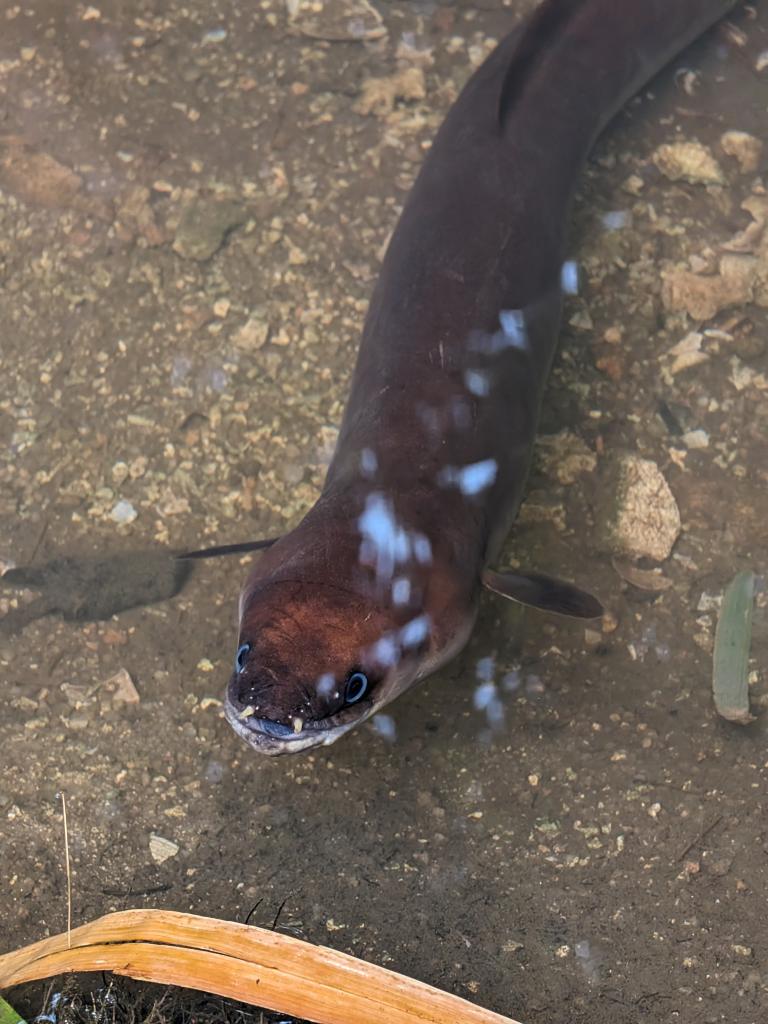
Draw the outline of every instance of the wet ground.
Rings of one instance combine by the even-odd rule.
[[[201,563],[178,596],[88,622],[113,607],[92,598],[100,589],[29,577],[27,589],[0,590],[3,713],[0,725],[0,910],[3,951],[66,927],[61,791],[68,800],[75,922],[128,906],[161,906],[242,920],[260,900],[252,921],[277,926],[423,979],[526,1022],[724,1021],[755,1024],[768,1016],[766,673],[768,630],[764,594],[757,599],[750,727],[719,721],[710,699],[711,650],[718,595],[738,569],[766,570],[768,502],[766,308],[760,214],[740,204],[763,197],[764,154],[741,166],[720,141],[728,129],[763,138],[768,100],[768,13],[743,9],[684,55],[624,112],[588,167],[576,209],[572,247],[584,270],[582,292],[567,306],[562,348],[544,409],[541,432],[583,457],[563,473],[544,438],[508,557],[574,580],[600,594],[614,617],[602,633],[487,600],[472,644],[450,667],[393,704],[394,741],[365,726],[322,752],[268,761],[244,747],[221,716],[221,700],[233,653],[237,597],[248,559]],[[430,138],[467,74],[514,18],[497,0],[477,5],[382,3],[383,35],[372,18],[332,20],[330,7],[290,18],[283,3],[31,3],[0,9],[0,323],[0,554],[6,567],[273,536],[295,523],[316,497],[334,441],[366,305],[384,245]],[[658,582],[611,558],[603,524],[614,464],[627,451],[654,462],[676,500],[683,528]],[[706,144],[720,171],[705,181],[672,180],[657,147],[682,140]],[[174,592],[177,581],[144,559],[122,563],[113,588],[142,576],[141,600]],[[736,284],[717,263],[727,244],[747,261]],[[682,363],[668,352],[691,334]],[[478,686],[495,682],[494,701],[477,696]],[[681,279],[680,264],[708,282]]]

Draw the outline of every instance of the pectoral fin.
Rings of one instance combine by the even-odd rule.
[[[497,572],[485,569],[482,576],[483,585],[488,589],[504,597],[541,610],[574,617],[588,619],[602,617],[604,610],[602,605],[594,596],[567,582],[538,573]]]
[[[180,560],[197,560],[250,552],[262,550],[274,544],[280,538],[270,538],[261,540],[222,545],[191,551],[176,553],[175,557]]]

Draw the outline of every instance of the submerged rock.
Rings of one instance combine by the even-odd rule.
[[[369,41],[381,38],[388,33],[380,13],[366,0],[324,0],[321,4],[310,0],[287,0],[286,4],[291,22],[304,36],[331,42]]]
[[[652,155],[653,162],[665,177],[673,181],[683,180],[693,184],[715,184],[720,185],[725,183],[725,175],[710,150],[699,142],[692,141],[660,145]]]
[[[681,530],[681,521],[678,506],[662,473],[654,462],[634,455],[625,455],[609,470],[605,485],[602,507],[598,509],[597,534],[604,546],[612,553],[639,559],[645,557],[661,562],[668,558]]]
[[[174,237],[173,250],[184,259],[203,261],[212,257],[221,246],[230,231],[245,221],[246,214],[241,204],[233,201],[196,198],[184,207]]]

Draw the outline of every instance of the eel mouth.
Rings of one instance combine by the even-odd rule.
[[[343,712],[328,718],[314,721],[297,719],[293,726],[270,719],[244,714],[248,709],[238,708],[226,698],[224,707],[225,717],[235,732],[251,746],[258,751],[269,754],[294,753],[312,747],[330,744],[367,717],[373,710],[372,704],[361,716],[360,707],[356,707],[354,717]]]

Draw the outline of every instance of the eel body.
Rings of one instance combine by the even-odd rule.
[[[263,553],[242,590],[237,656],[224,707],[237,734],[263,753],[285,753],[333,741],[456,654],[470,635],[483,585],[515,600],[586,618],[600,614],[600,603],[575,587],[540,575],[496,572],[491,569],[521,503],[544,387],[557,342],[562,296],[571,269],[564,259],[569,210],[581,168],[596,137],[625,102],[683,48],[728,11],[734,0],[545,0],[526,21],[507,36],[469,80],[444,121],[415,182],[387,250],[368,312],[338,443],[321,496],[300,524]]]

